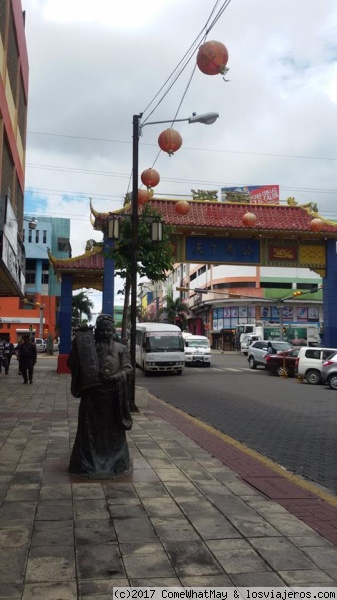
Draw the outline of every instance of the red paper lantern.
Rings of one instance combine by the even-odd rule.
[[[256,223],[257,218],[255,214],[250,212],[248,212],[243,215],[242,220],[243,224],[247,227],[254,227]]]
[[[142,205],[148,202],[150,198],[149,190],[141,189],[139,190],[138,191],[138,205]]]
[[[170,156],[180,148],[182,144],[182,138],[179,132],[171,128],[170,128],[160,133],[158,140],[158,144],[162,151],[167,152]]]
[[[159,182],[160,180],[160,176],[158,172],[154,169],[150,168],[145,170],[144,170],[141,175],[141,180],[143,184],[147,186],[147,188],[155,187]]]
[[[322,229],[323,225],[323,221],[319,218],[314,218],[310,223],[310,227],[311,231],[316,232],[320,231]]]
[[[210,75],[225,74],[227,70],[226,67],[228,60],[228,52],[226,46],[220,42],[216,41],[209,41],[200,46],[197,56],[197,64],[200,70],[205,74]]]
[[[175,207],[176,212],[180,215],[186,215],[190,210],[190,204],[186,201],[182,200],[176,202]]]

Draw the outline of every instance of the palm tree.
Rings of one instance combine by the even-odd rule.
[[[186,317],[189,313],[189,309],[187,305],[179,298],[173,301],[173,297],[168,294],[166,304],[167,322],[173,324],[177,324],[176,322],[178,319],[181,323],[183,330],[186,321]]]
[[[94,307],[94,303],[90,300],[86,293],[83,291],[73,296],[72,303],[72,326],[75,327],[86,324],[91,321],[92,317],[91,309]],[[86,319],[82,319],[82,315],[86,315]]]

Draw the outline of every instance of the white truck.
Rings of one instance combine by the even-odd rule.
[[[320,328],[317,323],[307,324],[298,323],[284,324],[281,326],[276,324],[262,323],[261,321],[255,324],[253,323],[249,324],[239,325],[237,329],[237,334],[240,335],[240,346],[246,336],[257,336],[257,339],[266,340],[281,340],[288,341],[297,346],[301,345],[316,346],[321,344]]]

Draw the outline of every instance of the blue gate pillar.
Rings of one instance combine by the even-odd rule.
[[[114,285],[115,267],[115,263],[114,259],[105,257],[105,254],[114,248],[114,239],[110,239],[106,237],[104,238],[104,262],[103,285],[102,310],[102,314],[110,314],[114,319]]]
[[[71,349],[72,307],[72,295],[73,279],[72,274],[62,274],[61,293],[61,302],[59,319],[60,333],[60,340],[57,373],[68,373],[70,372],[66,364],[67,359]]]
[[[323,307],[324,329],[324,346],[333,348],[337,348],[337,312],[336,308],[337,294],[337,241],[334,239],[328,239],[326,242],[326,276],[323,280]]]

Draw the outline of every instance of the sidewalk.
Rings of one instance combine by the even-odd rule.
[[[111,600],[113,586],[197,586],[201,587],[264,586],[335,586],[337,581],[337,498],[314,486],[293,478],[267,461],[262,460],[236,442],[157,399],[151,397],[148,408],[134,416],[134,425],[129,435],[130,450],[133,458],[133,473],[114,480],[89,480],[70,476],[67,472],[71,446],[76,432],[78,401],[70,395],[70,375],[56,375],[56,357],[39,357],[32,385],[24,386],[14,359],[8,376],[0,375],[0,599],[47,600]]]

